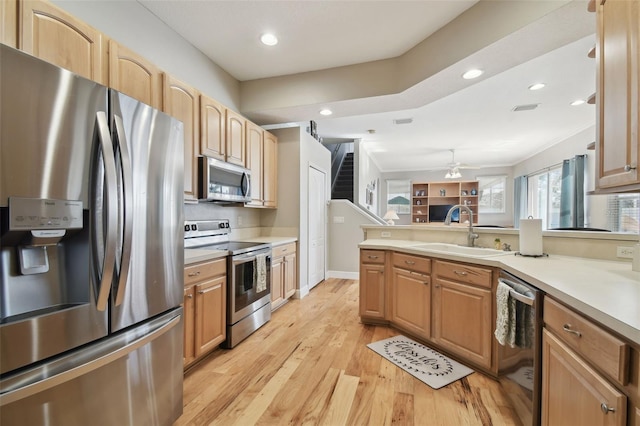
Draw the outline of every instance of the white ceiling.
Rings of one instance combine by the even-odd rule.
[[[585,55],[595,42],[595,19],[586,13],[586,1],[574,1],[564,10],[563,21],[548,19],[538,25],[534,24],[471,54],[467,58],[401,93],[373,98],[317,103],[312,99],[307,104],[278,109],[277,122],[316,120],[319,134],[326,140],[333,138],[360,139],[381,171],[438,169],[451,161],[451,149],[456,149],[456,161],[480,167],[513,165],[595,124],[595,109],[592,105],[570,106],[571,101],[595,93],[595,61]],[[464,0],[380,1],[301,0],[295,1],[247,1],[137,0],[239,81],[287,75],[397,57],[404,54],[476,3]],[[461,81],[459,69],[469,63],[489,71],[476,82]],[[266,30],[278,34],[281,43],[273,47],[262,46],[257,39]],[[320,106],[328,106],[337,112],[331,119],[316,115]],[[538,103],[539,107],[532,111],[512,112],[516,105]],[[537,82],[547,83],[544,89],[532,93],[526,87]],[[413,118],[412,124],[394,125],[393,119]]]

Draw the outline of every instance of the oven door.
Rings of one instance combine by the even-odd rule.
[[[228,325],[232,325],[249,315],[270,302],[271,278],[271,249],[267,249],[239,255],[234,255],[230,257],[229,298],[229,304],[227,312]],[[260,256],[264,256],[264,268],[260,268]],[[261,274],[265,275],[261,281]]]

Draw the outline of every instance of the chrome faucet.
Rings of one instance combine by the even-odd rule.
[[[473,212],[468,206],[464,205],[454,205],[448,212],[445,219],[444,224],[449,226],[451,223],[452,212],[459,208],[461,212],[463,208],[469,215],[469,225],[467,239],[467,247],[474,247],[475,239],[479,238],[478,234],[474,233],[472,225],[473,223]]]

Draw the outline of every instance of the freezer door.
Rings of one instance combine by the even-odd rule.
[[[183,130],[181,122],[149,106],[116,91],[110,91],[112,138],[114,142],[119,183],[122,189],[119,202],[119,241],[116,259],[116,274],[111,295],[112,312],[111,321],[111,330],[116,331],[145,320],[180,305],[183,298],[184,241],[183,218]]]
[[[31,369],[0,381],[0,423],[4,426],[23,425],[108,426],[171,425],[181,415],[183,403],[182,340],[182,309],[178,308],[151,321],[115,335],[39,367]]]

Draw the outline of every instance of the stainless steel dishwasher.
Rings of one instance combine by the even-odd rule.
[[[541,355],[542,315],[542,302],[543,292],[508,272],[502,271],[499,276],[499,282],[510,287],[509,296],[515,303],[511,305],[518,311],[517,321],[521,321],[523,311],[528,315],[527,326],[531,328],[531,338],[523,345],[521,341],[513,347],[509,344],[502,345],[498,343],[498,380],[506,395],[511,401],[511,405],[523,424],[536,426],[540,424]],[[516,327],[522,325],[517,323]]]

